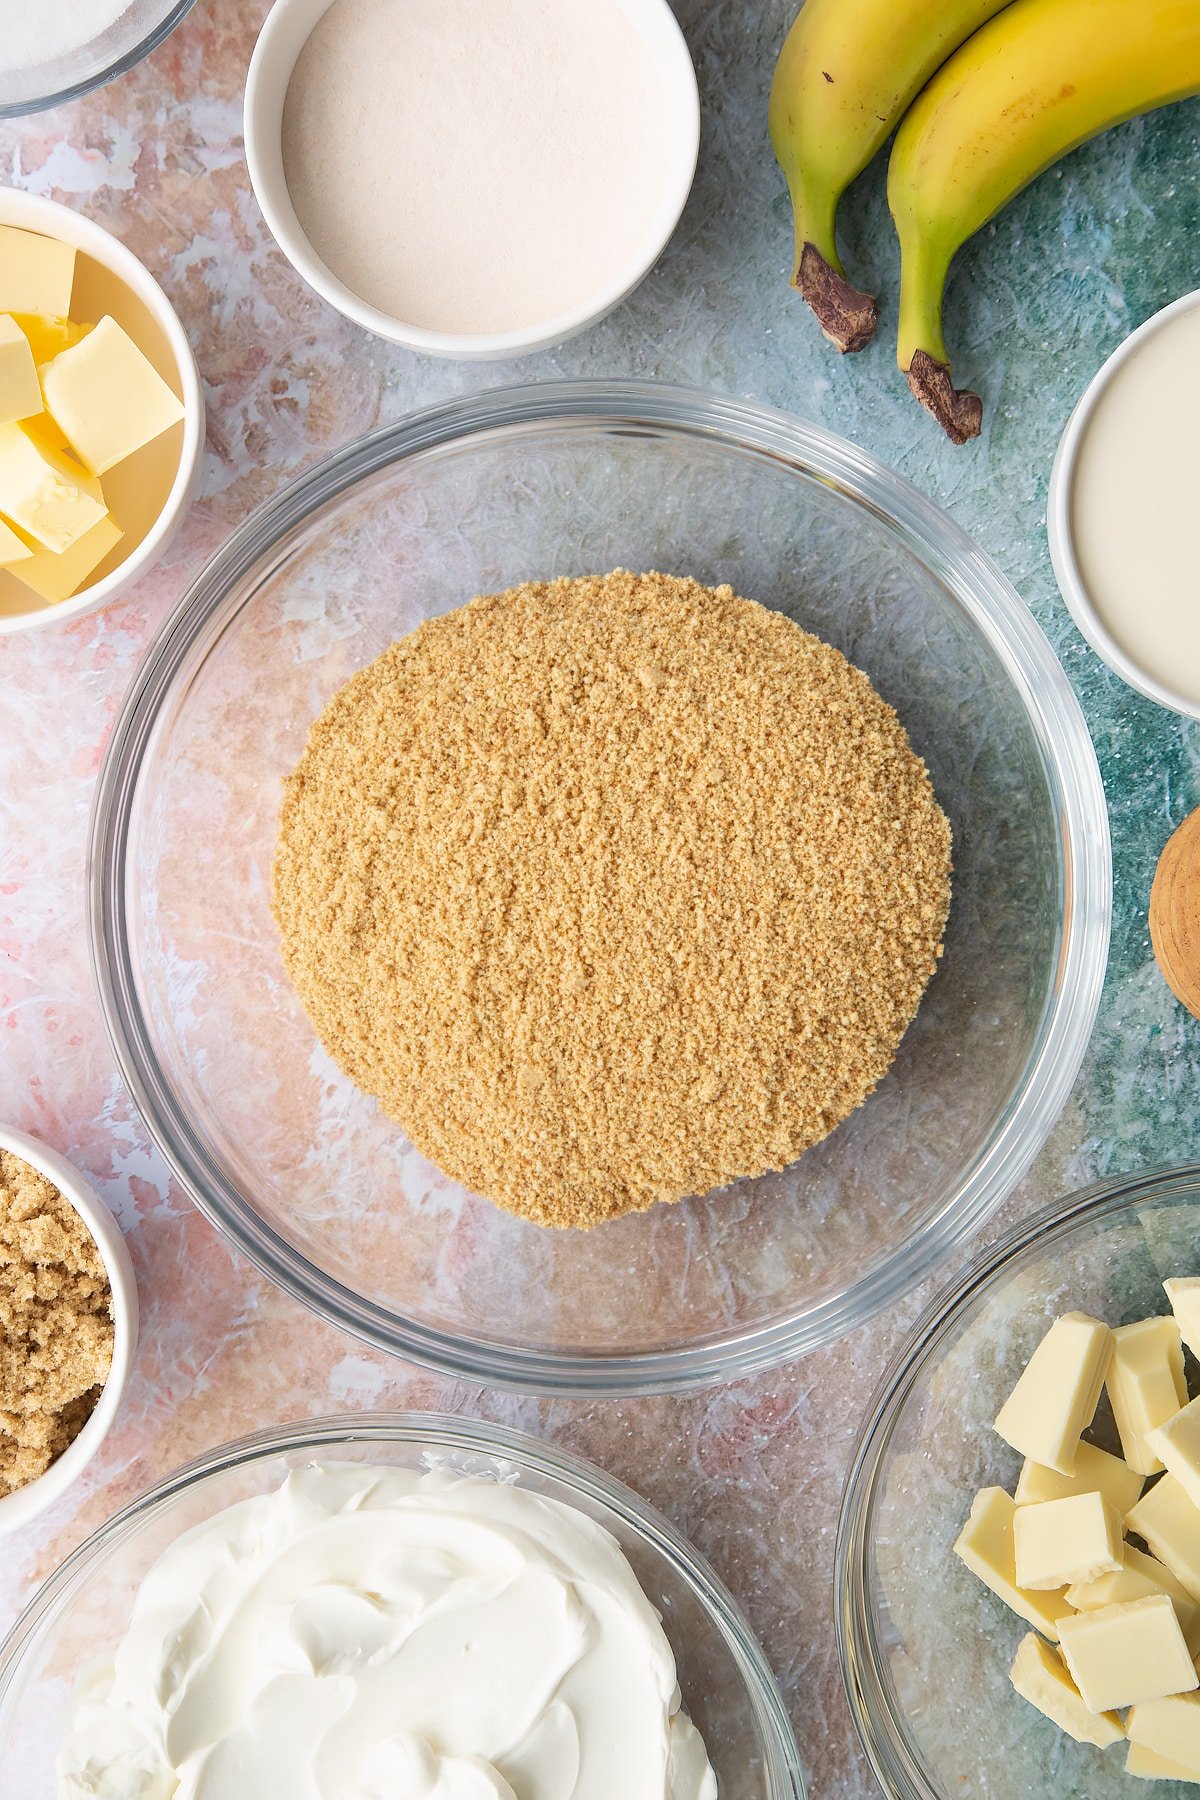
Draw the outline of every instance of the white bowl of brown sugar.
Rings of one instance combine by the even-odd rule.
[[[56,1503],[93,1459],[116,1417],[132,1364],[138,1333],[138,1299],[133,1267],[118,1225],[85,1179],[63,1156],[26,1134],[0,1126],[0,1537],[20,1529]]]

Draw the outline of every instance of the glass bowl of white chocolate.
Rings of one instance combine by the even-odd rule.
[[[837,1620],[843,1672],[856,1726],[884,1791],[904,1800],[1063,1794],[1103,1800],[1200,1783],[1200,1425],[1200,1265],[1200,1165],[1107,1180],[1022,1224],[984,1252],[922,1318],[878,1391],[860,1436],[844,1500],[837,1553]]]
[[[805,1782],[783,1699],[743,1616],[714,1573],[665,1519],[610,1476],[556,1447],[494,1425],[432,1414],[354,1415],[279,1426],[212,1451],[162,1482],[99,1529],[43,1586],[0,1649],[0,1755],[4,1792],[30,1800],[73,1800],[86,1794],[145,1800],[163,1794],[436,1794],[507,1796],[570,1792],[710,1800],[804,1800]]]

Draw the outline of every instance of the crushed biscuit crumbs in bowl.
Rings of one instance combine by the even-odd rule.
[[[93,1534],[40,1589],[0,1650],[0,1763],[10,1781],[19,1779],[22,1800],[54,1800],[56,1763],[77,1677],[125,1632],[136,1588],[153,1562],[184,1532],[239,1501],[277,1490],[290,1472],[333,1463],[439,1472],[511,1484],[579,1510],[615,1536],[644,1593],[659,1613],[676,1663],[682,1703],[702,1735],[722,1800],[805,1800],[804,1774],[782,1696],[744,1616],[706,1562],[664,1517],[616,1480],[567,1451],[495,1425],[432,1414],[382,1415],[356,1414],[277,1427],[218,1448],[166,1478]]]
[[[1081,1311],[1114,1327],[1170,1312],[1162,1281],[1200,1275],[1200,1164],[1103,1180],[1023,1222],[981,1253],[920,1319],[874,1397],[860,1436],[845,1492],[836,1553],[836,1619],[843,1673],[855,1723],[883,1791],[902,1800],[1016,1800],[1032,1794],[1063,1793],[1103,1800],[1172,1791],[1126,1773],[1123,1743],[1105,1749],[1073,1741],[1013,1691],[1008,1675],[1019,1643],[1029,1629],[951,1553],[978,1491],[998,1485],[1011,1494],[1022,1460],[992,1426],[1042,1336],[1064,1312]],[[1107,1397],[1103,1397],[1087,1439],[1119,1455],[1120,1446]],[[1195,1364],[1188,1358],[1189,1387],[1195,1392]]]
[[[1067,1097],[1094,1018],[1107,952],[1111,872],[1104,795],[1082,714],[1044,637],[1001,575],[941,512],[863,453],[820,429],[754,405],[665,386],[580,382],[501,390],[411,417],[340,451],[248,521],[198,579],[149,651],[113,734],[92,820],[91,929],[99,990],[120,1064],[155,1140],[201,1208],[260,1267],[315,1310],[373,1344],[475,1381],[552,1391],[610,1393],[686,1388],[776,1364],[837,1336],[906,1289],[975,1229],[1026,1170]],[[785,1171],[581,1231],[553,1231],[511,1216],[442,1176],[325,1055],[284,973],[269,897],[282,788],[329,696],[397,638],[481,592],[617,568],[686,574],[774,606],[848,655],[897,709],[954,829],[955,874],[945,953],[891,1071],[858,1112]]]
[[[93,1459],[112,1426],[128,1382],[137,1342],[139,1307],[133,1267],[119,1227],[87,1181],[67,1159],[26,1133],[0,1127],[0,1151],[43,1178],[79,1218],[100,1257],[111,1295],[111,1358],[102,1386],[83,1423],[69,1425],[74,1434],[40,1474],[0,1491],[0,1538],[26,1526],[57,1503]],[[58,1281],[65,1254],[66,1266],[75,1266],[77,1251],[72,1245],[61,1246],[54,1222],[39,1218],[14,1233],[40,1266],[25,1272],[4,1246],[2,1277],[36,1282],[40,1363],[55,1364],[54,1377],[59,1386],[71,1379],[70,1361],[75,1347],[67,1341],[72,1322],[60,1316],[70,1308],[70,1297],[55,1300],[47,1283]],[[18,1420],[16,1434],[7,1438],[22,1453],[23,1434]],[[21,1354],[21,1346],[5,1344],[6,1362]]]

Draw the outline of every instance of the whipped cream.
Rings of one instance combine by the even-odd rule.
[[[278,1491],[231,1506],[185,1534],[167,1549],[140,1584],[126,1636],[79,1685],[60,1761],[61,1800],[477,1800],[714,1800],[718,1789],[700,1735],[681,1708],[674,1658],[660,1621],[613,1536],[579,1511],[517,1487],[435,1472],[336,1464],[292,1473]]]

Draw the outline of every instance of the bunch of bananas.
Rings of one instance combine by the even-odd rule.
[[[957,444],[979,434],[983,415],[979,395],[954,389],[942,328],[942,301],[950,264],[959,247],[1031,180],[1070,150],[1123,119],[1200,92],[1200,0],[806,0],[781,52],[770,95],[769,132],[793,201],[796,253],[792,280],[840,351],[860,350],[875,331],[876,301],[847,282],[836,244],[837,209],[843,193],[897,128],[888,173],[888,200],[902,246],[898,360],[912,391]]]

